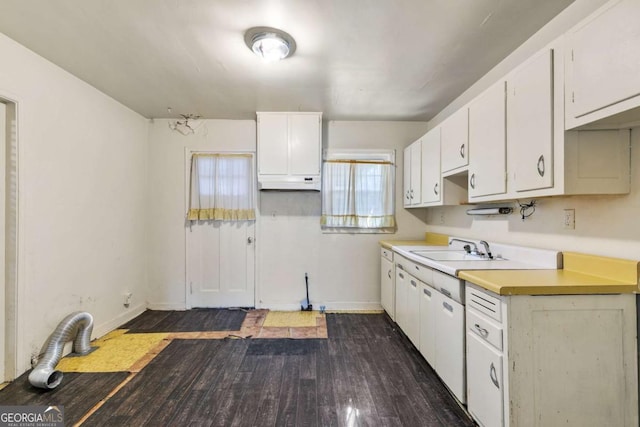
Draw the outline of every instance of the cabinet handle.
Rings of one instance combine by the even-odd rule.
[[[496,369],[493,363],[491,363],[490,368],[490,377],[494,385],[499,389],[500,389],[499,383],[498,382]]]
[[[465,156],[465,144],[462,144],[460,147],[460,154],[461,158],[464,158]]]
[[[409,190],[406,191],[406,196],[405,196],[408,201],[410,198],[409,194]]]
[[[540,176],[543,177],[545,173],[545,168],[544,155],[541,155],[538,160],[537,165],[537,170]]]
[[[437,182],[434,186],[433,192],[434,190],[435,195],[438,195],[438,188],[439,184]]]
[[[389,270],[388,273],[388,277],[391,278],[391,270]]]
[[[413,287],[417,287],[417,283],[413,280],[410,281],[410,282]]]
[[[453,307],[449,304],[447,302],[443,302],[442,304],[445,309],[451,312],[453,312]]]
[[[420,268],[417,266],[415,266],[415,269],[418,271],[420,271]]]
[[[482,337],[484,338],[488,337],[489,333],[487,329],[483,328],[478,324],[476,323],[474,326],[475,328]]]
[[[247,244],[249,244],[249,245],[253,243],[253,239],[252,237],[248,237],[247,240]]]
[[[397,263],[396,265],[399,269],[404,270],[404,268],[401,264]]]
[[[443,294],[448,297],[451,298],[451,293],[450,291],[446,289],[441,287],[440,289]]]
[[[404,279],[404,275],[402,273],[398,273],[399,277],[403,279]]]
[[[414,191],[412,188],[410,191],[410,199],[411,199],[415,198],[413,196]]]
[[[432,296],[431,291],[425,288],[424,290],[423,288],[423,293],[430,297]]]
[[[475,173],[473,173],[470,178],[470,182],[469,183],[472,189],[475,189]]]

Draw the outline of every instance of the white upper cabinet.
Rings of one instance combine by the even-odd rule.
[[[405,148],[403,160],[404,166],[403,174],[404,182],[404,207],[415,207],[421,204],[421,188],[422,170],[421,161],[422,163],[421,151],[422,143],[420,138],[409,146]]]
[[[512,164],[508,167],[512,172],[514,188],[517,192],[553,187],[553,179],[553,50],[546,49],[533,57],[513,74],[508,80],[507,121],[508,148],[511,152]]]
[[[624,114],[616,118],[616,114],[640,107],[640,2],[636,0],[621,0],[608,3],[568,33],[567,58],[566,128],[570,129],[603,119],[604,123],[621,125],[625,122],[640,120],[640,112],[636,111],[631,114]]]
[[[465,170],[469,162],[469,135],[468,131],[469,123],[468,111],[467,108],[463,108],[453,114],[442,123],[441,128],[441,141],[442,163],[441,167],[443,174],[448,175],[459,172],[457,170]]]
[[[440,128],[438,127],[428,132],[422,139],[422,204],[436,203],[441,201],[442,194],[441,173],[440,166],[441,161],[440,156],[441,145],[440,138]]]
[[[322,114],[301,112],[288,113],[284,112],[258,112],[257,133],[258,173],[258,179],[261,189],[305,189],[320,190],[321,152],[322,147],[321,128]]]
[[[505,81],[500,81],[474,100],[469,107],[469,143],[473,148],[473,155],[470,162],[468,175],[469,179],[469,199],[506,193],[506,120]]]

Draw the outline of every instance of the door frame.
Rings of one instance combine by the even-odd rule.
[[[4,337],[4,365],[3,370],[4,378],[0,378],[0,382],[15,379],[23,368],[19,365],[18,360],[24,360],[27,356],[23,347],[24,341],[24,333],[19,332],[24,330],[25,324],[22,319],[24,300],[22,296],[22,286],[20,282],[23,276],[22,271],[24,267],[22,262],[24,246],[21,241],[23,221],[21,221],[20,215],[23,210],[20,205],[24,202],[20,196],[20,176],[21,172],[20,161],[20,131],[21,123],[19,119],[19,102],[15,96],[10,95],[5,92],[0,92],[0,101],[6,105],[7,118],[5,128],[0,130],[5,133],[5,151],[11,143],[11,122],[15,121],[15,200],[13,201],[15,208],[9,215],[5,215],[5,242],[5,261],[8,257],[12,262],[4,266],[5,274],[2,278],[3,285],[2,289],[5,294],[3,313],[5,317],[5,329],[2,333]],[[15,231],[15,244],[11,248],[7,243],[7,231],[11,228],[6,226],[13,216],[14,223],[10,225]],[[9,160],[6,156],[3,168],[6,175]],[[5,211],[9,212],[10,205],[5,204]],[[7,274],[10,269],[13,270],[13,277]],[[9,182],[5,181],[5,192]]]
[[[191,166],[191,161],[193,153],[218,154],[252,154],[252,167],[254,175],[254,188],[253,195],[256,214],[254,240],[254,280],[253,305],[255,308],[258,292],[258,273],[257,268],[258,264],[257,260],[258,256],[258,243],[256,237],[258,234],[258,218],[259,214],[258,203],[256,152],[251,150],[222,150],[200,149],[185,147],[184,166],[184,207],[183,212],[185,212],[184,221],[184,260],[183,258],[184,273],[185,310],[193,309],[191,298],[192,293],[189,284],[187,267],[189,254],[188,235],[191,225],[186,215],[189,209]]]

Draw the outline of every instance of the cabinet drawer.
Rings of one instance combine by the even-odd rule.
[[[467,328],[470,332],[475,334],[492,345],[498,350],[502,350],[503,348],[502,328],[499,327],[477,314],[472,309],[467,309],[466,313],[467,317]]]
[[[487,292],[484,292],[474,287],[468,286],[466,288],[466,305],[496,320],[501,323],[501,300],[495,296],[491,295]]]
[[[407,272],[419,280],[430,286],[433,286],[433,270],[425,266],[409,261],[406,263],[407,267]]]
[[[463,281],[454,277],[437,271],[433,271],[433,286],[443,294],[448,297],[453,299],[459,303],[464,304],[464,292]]]
[[[384,259],[385,258],[390,261],[393,261],[394,257],[394,255],[393,251],[390,250],[385,248],[381,248],[381,255]]]

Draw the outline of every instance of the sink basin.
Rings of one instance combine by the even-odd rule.
[[[410,251],[417,255],[431,260],[438,261],[487,261],[491,260],[489,258],[476,255],[469,254],[464,251],[431,251],[420,250],[416,251]],[[494,260],[503,260],[502,258],[492,259]]]

